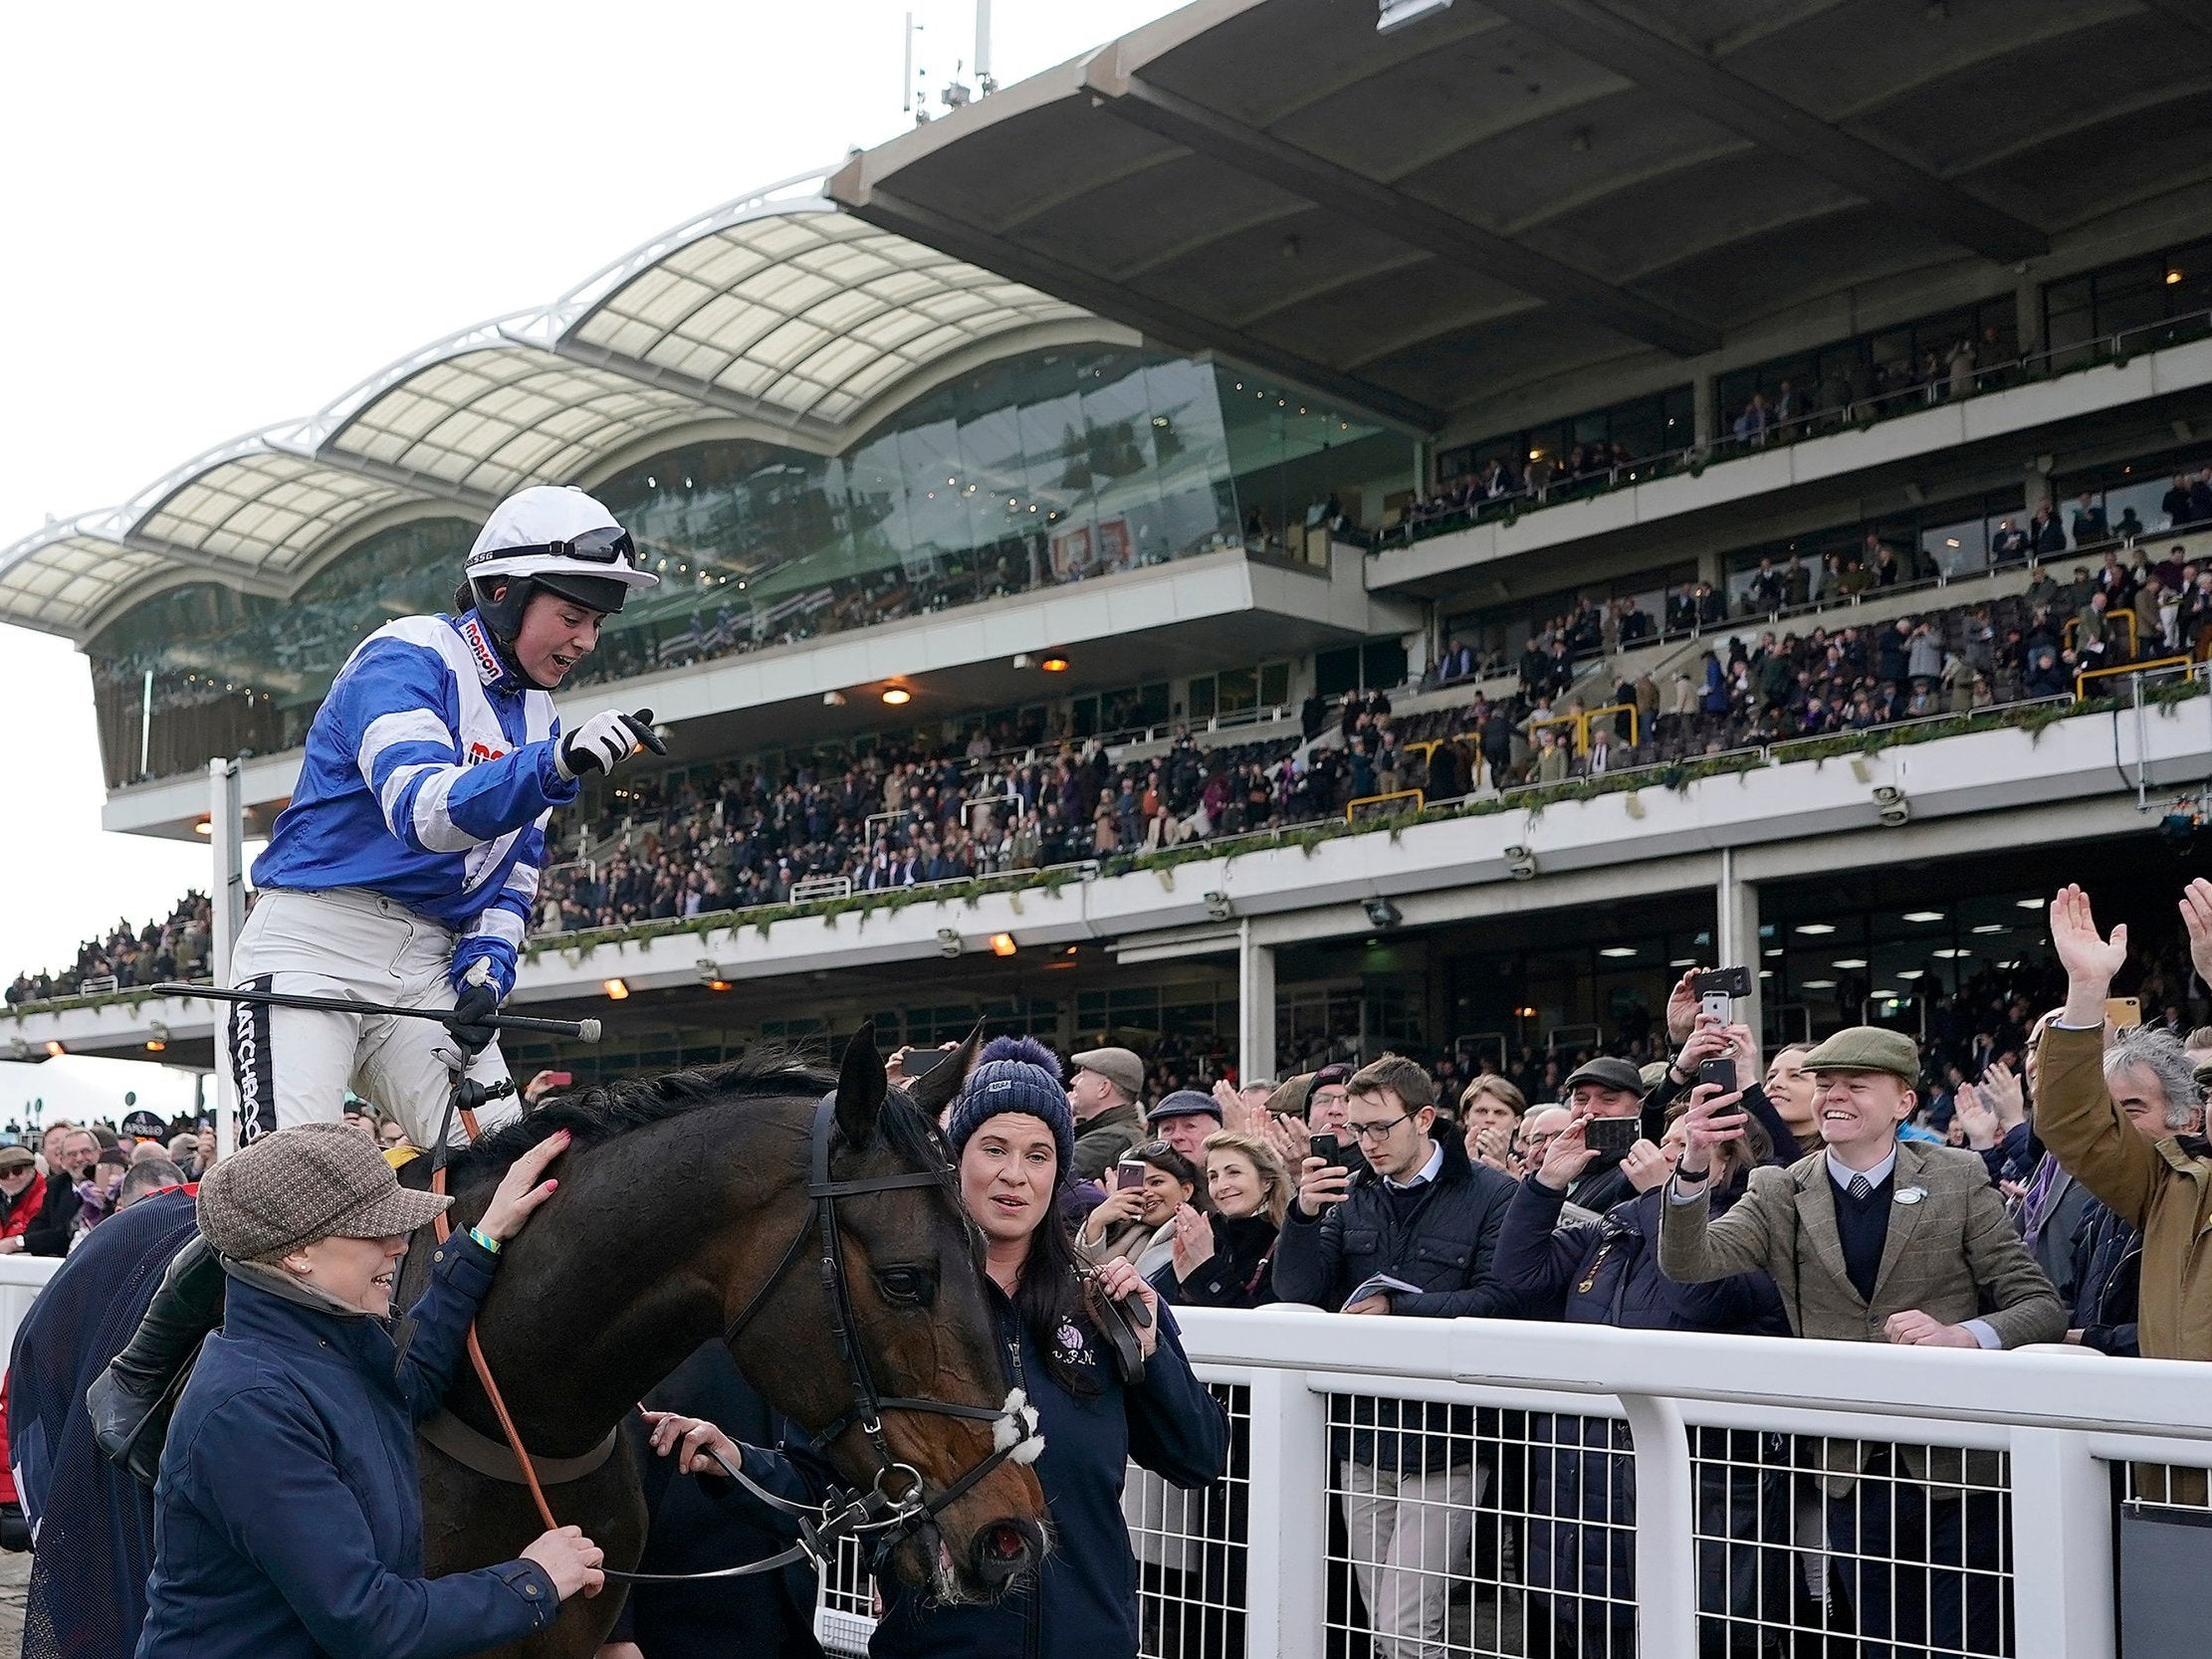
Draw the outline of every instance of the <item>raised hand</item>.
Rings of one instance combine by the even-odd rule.
[[[1692,967],[1670,988],[1665,1008],[1665,1020],[1669,1040],[1677,1044],[1685,1041],[1692,1035],[1700,1008],[1700,1001],[1691,988],[1693,979],[1700,969]]]
[[[1742,1091],[1723,1092],[1711,1085],[1700,1085],[1692,1091],[1690,1106],[1684,1118],[1685,1143],[1676,1169],[1685,1180],[1700,1181],[1708,1176],[1717,1149],[1742,1140],[1747,1116],[1738,1109]]]
[[[2116,925],[2108,938],[2100,933],[2093,918],[2090,898],[2077,884],[2062,889],[2050,905],[2050,926],[2055,948],[2069,979],[2066,1022],[2070,1027],[2101,1026],[2112,979],[2126,960],[2126,925]]]
[[[1755,1084],[1762,1084],[1764,1076],[1763,1054],[1758,1036],[1746,1024],[1730,1024],[1725,1028],[1730,1041],[1730,1048],[1735,1058],[1739,1089],[1747,1090]]]
[[[2008,1130],[2024,1122],[2026,1118],[2026,1104],[2023,1086],[2019,1076],[2004,1061],[1996,1061],[1985,1068],[1979,1087],[1981,1098],[1995,1114],[2002,1129]]]
[[[1224,1129],[1238,1133],[1250,1133],[1250,1116],[1243,1104],[1240,1090],[1224,1078],[1217,1080],[1212,1089],[1212,1097],[1220,1109]]]
[[[2180,902],[2180,910],[2187,933],[2192,963],[2198,975],[2212,985],[2212,882],[2200,877],[2188,882]]]
[[[1965,1134],[1970,1147],[1978,1151],[1993,1148],[2001,1138],[2002,1129],[1995,1111],[1983,1101],[1980,1090],[1970,1084],[1962,1084],[1956,1094],[1953,1111]]]
[[[1186,1203],[1179,1206],[1171,1221],[1173,1229],[1172,1247],[1175,1270],[1179,1280],[1187,1279],[1191,1273],[1215,1255],[1217,1249],[1211,1218]]]
[[[1672,1161],[1661,1147],[1646,1140],[1640,1139],[1631,1145],[1620,1166],[1623,1172],[1638,1193],[1648,1192],[1664,1183],[1672,1169]]]
[[[1586,1143],[1586,1129],[1592,1115],[1583,1111],[1577,1114],[1566,1128],[1551,1141],[1537,1174],[1539,1182],[1555,1191],[1566,1191],[1599,1154]]]

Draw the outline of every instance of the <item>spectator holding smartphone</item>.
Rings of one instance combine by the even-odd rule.
[[[1679,1116],[1658,1147],[1642,1141],[1621,1161],[1639,1195],[1597,1219],[1565,1225],[1559,1218],[1569,1184],[1597,1155],[1586,1143],[1587,1118],[1576,1117],[1548,1147],[1542,1164],[1517,1187],[1497,1244],[1497,1275],[1520,1298],[1523,1317],[1632,1329],[1786,1336],[1780,1295],[1766,1272],[1753,1270],[1694,1285],[1676,1285],[1660,1272],[1658,1256],[1663,1186],[1688,1133]],[[1530,1415],[1531,1490],[1526,1568],[1534,1616],[1549,1615],[1555,1655],[1634,1655],[1634,1459],[1627,1423],[1607,1418],[1538,1413]],[[1759,1434],[1696,1428],[1699,1604],[1708,1618],[1788,1604],[1789,1555],[1761,1544],[1786,1535],[1787,1483],[1779,1471],[1763,1470]],[[1723,1212],[1741,1195],[1751,1167],[1771,1162],[1771,1141],[1755,1119],[1743,1136],[1716,1154],[1714,1205]]]
[[[1740,1141],[1750,1121],[1737,1094],[1699,1085],[1685,1119],[1685,1144],[1662,1210],[1659,1259],[1663,1273],[1684,1285],[1762,1269],[1776,1281],[1795,1334],[1827,1340],[1992,1348],[2060,1339],[2066,1310],[2016,1232],[1977,1154],[1896,1137],[1917,1103],[1918,1052],[1909,1036],[1876,1027],[1852,1027],[1825,1040],[1804,1062],[1817,1079],[1821,1148],[1788,1167],[1754,1169],[1745,1195],[1724,1216],[1710,1216],[1709,1192],[1718,1148]],[[2000,1471],[1994,1454],[1918,1451],[1837,1440],[1823,1454],[1830,1473],[1827,1522],[1834,1587],[1850,1602],[1860,1635],[1912,1652],[1929,1646],[1995,1653],[2000,1611],[1997,1572],[2005,1540]]]
[[[1437,1135],[1433,1080],[1418,1062],[1387,1054],[1349,1078],[1345,1129],[1365,1151],[1368,1168],[1360,1175],[1309,1154],[1277,1247],[1273,1278],[1277,1297],[1362,1316],[1509,1317],[1516,1299],[1495,1274],[1492,1257],[1514,1182],[1495,1169],[1471,1163],[1459,1134]],[[1447,1595],[1453,1576],[1469,1569],[1477,1484],[1488,1480],[1468,1457],[1474,1440],[1472,1408],[1356,1396],[1350,1424],[1331,1431],[1355,1575],[1372,1621],[1377,1659],[1429,1659],[1442,1650]]]
[[[1184,1206],[1207,1207],[1203,1177],[1189,1159],[1162,1140],[1140,1144],[1106,1173],[1111,1184],[1106,1197],[1086,1217],[1075,1241],[1077,1253],[1090,1265],[1100,1266],[1117,1259],[1129,1260],[1148,1278],[1171,1263],[1175,1239],[1174,1218]]]

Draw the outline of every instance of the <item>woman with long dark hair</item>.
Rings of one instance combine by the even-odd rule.
[[[1181,1488],[1201,1488],[1222,1477],[1227,1447],[1225,1413],[1192,1371],[1170,1313],[1125,1257],[1092,1269],[1082,1263],[1057,1198],[1072,1164],[1075,1128],[1052,1051],[1029,1039],[999,1038],[988,1045],[946,1117],[946,1140],[955,1158],[962,1204],[984,1239],[986,1280],[1011,1375],[1039,1414],[1045,1446],[1035,1465],[1053,1519],[1056,1545],[1038,1568],[995,1604],[947,1605],[886,1578],[884,1613],[869,1646],[874,1659],[1135,1659],[1138,1649],[1137,1570],[1120,1499],[1130,1460]],[[682,1471],[712,1470],[717,1453],[762,1483],[817,1499],[830,1471],[802,1453],[741,1448],[711,1422],[649,1413],[655,1451],[678,1454]],[[1121,1323],[1117,1301],[1144,1309],[1131,1334],[1142,1362],[1126,1376],[1110,1322]]]

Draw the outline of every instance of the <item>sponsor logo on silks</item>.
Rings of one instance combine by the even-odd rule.
[[[460,625],[460,631],[472,650],[483,683],[490,685],[502,679],[506,672],[504,664],[482,625],[481,619],[472,615]]]
[[[507,753],[506,749],[493,747],[480,740],[471,741],[463,763],[471,765],[481,762],[500,759]]]

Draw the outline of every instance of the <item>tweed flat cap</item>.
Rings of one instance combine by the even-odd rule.
[[[313,1124],[282,1130],[261,1138],[212,1168],[200,1181],[197,1211],[198,1228],[217,1252],[239,1261],[268,1261],[322,1237],[379,1238],[409,1233],[447,1209],[450,1197],[403,1189],[373,1141],[341,1124]]]
[[[1921,1072],[1917,1045],[1904,1033],[1869,1026],[1845,1027],[1821,1043],[1800,1063],[1806,1072],[1845,1071],[1884,1072],[1897,1076],[1909,1085],[1916,1085]]]
[[[1639,1067],[1628,1060],[1605,1056],[1591,1060],[1571,1074],[1562,1086],[1562,1097],[1570,1093],[1577,1084],[1588,1082],[1610,1090],[1624,1091],[1642,1096],[1646,1091]]]
[[[1145,1076],[1144,1062],[1135,1052],[1121,1047],[1105,1047],[1073,1054],[1069,1062],[1075,1068],[1094,1072],[1115,1084],[1133,1101],[1141,1100]]]
[[[1271,1115],[1304,1118],[1307,1112],[1309,1098],[1314,1086],[1314,1074],[1310,1073],[1292,1077],[1280,1083],[1269,1097],[1265,1108]]]
[[[0,1147],[0,1175],[23,1168],[36,1166],[36,1155],[28,1146],[10,1144]]]

